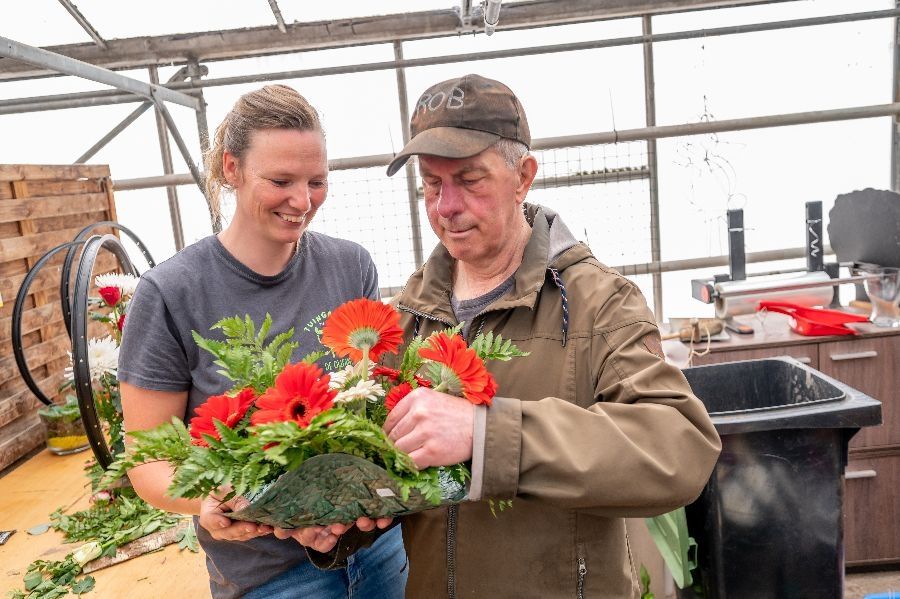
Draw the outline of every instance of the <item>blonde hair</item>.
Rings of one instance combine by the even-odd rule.
[[[324,135],[318,113],[307,100],[294,89],[285,85],[278,84],[266,86],[241,96],[218,127],[209,149],[204,155],[205,171],[205,184],[211,211],[215,218],[219,219],[221,189],[230,189],[223,172],[223,154],[226,150],[237,158],[241,158],[249,147],[253,132],[264,129],[295,129],[301,131],[317,131]]]

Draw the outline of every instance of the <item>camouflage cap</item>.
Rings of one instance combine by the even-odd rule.
[[[424,92],[417,102],[410,123],[412,138],[388,166],[387,175],[393,175],[413,155],[423,154],[451,158],[466,158],[480,153],[502,138],[518,141],[530,147],[531,136],[523,107],[511,90],[504,84],[478,75],[470,74],[462,77],[445,81],[434,85]]]

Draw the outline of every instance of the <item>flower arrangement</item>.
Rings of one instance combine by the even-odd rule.
[[[328,352],[314,352],[295,364],[288,361],[297,345],[291,341],[293,329],[276,335],[266,344],[272,323],[269,314],[258,329],[249,317],[224,318],[211,328],[222,330],[225,341],[207,339],[193,331],[198,346],[214,354],[221,373],[234,383],[230,392],[207,399],[187,425],[177,418],[152,430],[132,432],[134,442],[107,471],[107,477],[114,480],[138,464],[165,459],[175,467],[170,493],[174,497],[203,497],[217,492],[227,497],[245,495],[252,505],[231,517],[289,527],[345,521],[363,515],[374,517],[401,514],[464,498],[468,471],[464,464],[418,470],[409,456],[396,448],[381,428],[389,412],[417,387],[428,387],[467,399],[474,404],[490,405],[498,386],[485,367],[484,360],[507,360],[524,354],[509,341],[488,333],[479,335],[468,347],[456,328],[412,340],[404,350],[397,369],[376,365],[385,353],[399,354],[402,334],[396,309],[375,300],[357,299],[337,307],[325,322],[321,340],[337,357],[349,357],[352,363],[338,372],[326,373],[315,363]]]

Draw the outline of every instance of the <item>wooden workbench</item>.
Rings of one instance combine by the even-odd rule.
[[[55,456],[45,450],[0,478],[0,530],[17,529],[16,533],[0,549],[0,597],[5,597],[8,590],[23,587],[23,577],[28,565],[36,559],[59,560],[81,544],[63,544],[62,535],[52,530],[37,536],[28,535],[26,530],[36,525],[49,522],[49,514],[62,505],[67,512],[87,508],[90,493],[83,467],[91,453],[85,452],[68,456]],[[158,599],[162,597],[180,597],[199,598],[210,597],[207,574],[203,554],[181,551],[174,545],[92,573],[96,581],[96,588],[84,597],[100,599],[124,598],[135,599]]]

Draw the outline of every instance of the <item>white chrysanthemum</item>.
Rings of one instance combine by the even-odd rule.
[[[361,363],[355,364],[350,364],[341,370],[335,372],[329,373],[330,376],[329,389],[336,390],[342,389],[351,378],[361,376]],[[371,378],[375,366],[370,362],[368,365],[368,370],[366,378]]]
[[[359,399],[364,399],[368,401],[375,401],[379,398],[384,396],[384,390],[381,384],[371,380],[366,379],[358,382],[350,388],[337,394],[334,399],[334,403],[341,403]]]
[[[117,368],[119,352],[119,347],[115,340],[109,336],[99,339],[95,338],[88,340],[87,357],[92,380],[99,380],[101,376],[107,373],[115,375],[117,372]],[[70,366],[65,369],[65,376],[71,380],[73,377],[73,367]]]
[[[95,277],[95,283],[98,288],[109,287],[118,287],[121,291],[123,296],[129,296],[133,295],[139,279],[131,274],[106,273]]]
[[[343,369],[330,373],[329,389],[341,389],[347,381],[354,373],[354,365],[350,364]]]

